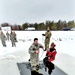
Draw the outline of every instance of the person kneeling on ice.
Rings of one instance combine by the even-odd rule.
[[[45,71],[46,71],[48,67],[48,74],[50,75],[51,74],[53,69],[55,68],[53,63],[51,62],[55,60],[55,55],[56,57],[57,52],[55,48],[56,44],[55,46],[54,42],[52,42],[51,45],[50,49],[47,51],[46,56],[43,60],[43,62],[45,66]]]
[[[38,38],[34,38],[34,42],[32,44],[29,48],[30,59],[31,69],[32,67],[31,74],[32,75],[44,75],[38,72],[39,68],[38,69],[39,63],[39,48],[42,48],[44,51],[44,47],[39,43],[38,42]]]

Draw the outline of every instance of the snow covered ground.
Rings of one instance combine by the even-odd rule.
[[[18,42],[16,43],[16,47],[11,47],[11,41],[6,41],[7,47],[3,47],[0,40],[0,75],[9,75],[7,74],[12,75],[19,75],[19,72],[16,65],[17,62],[23,62],[28,61],[29,57],[28,50],[29,46],[33,43],[33,40],[36,36],[39,40],[39,43],[43,44],[44,47],[44,36],[43,38],[42,33],[45,33],[45,31],[15,31],[17,35]],[[74,72],[75,66],[75,45],[74,47],[75,43],[75,31],[52,31],[52,33],[51,42],[55,42],[56,46],[57,53],[56,60],[52,62],[54,63],[54,64],[65,72],[69,75],[75,75],[75,70]],[[41,61],[45,56],[45,51],[44,53],[42,49],[40,49],[40,55],[39,57]],[[6,33],[6,31],[2,31],[5,33]]]

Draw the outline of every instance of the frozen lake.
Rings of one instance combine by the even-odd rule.
[[[0,41],[0,65],[1,63],[0,68],[1,71],[2,69],[1,70],[2,64],[15,63],[19,62],[23,62],[28,61],[29,57],[28,50],[29,46],[33,43],[33,40],[36,36],[39,40],[39,43],[43,44],[44,47],[44,36],[43,38],[42,33],[45,33],[45,31],[15,31],[17,35],[18,42],[16,43],[16,47],[11,47],[11,41],[6,41],[7,47],[3,47]],[[51,42],[55,42],[56,46],[57,54],[55,62],[54,60],[53,63],[64,71],[69,75],[75,75],[74,68],[75,70],[75,62],[74,64],[75,60],[75,31],[51,31],[52,33]],[[45,51],[44,53],[40,48],[40,55],[39,57],[41,61],[45,56]],[[3,73],[0,74],[1,75],[3,74],[4,75]],[[6,31],[3,32],[6,33]],[[16,75],[15,73],[14,75]],[[43,56],[42,54],[43,53]]]

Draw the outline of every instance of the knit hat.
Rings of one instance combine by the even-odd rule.
[[[56,45],[56,43],[55,45],[53,41],[51,44],[51,46],[55,47]]]

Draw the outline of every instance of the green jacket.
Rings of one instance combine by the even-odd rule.
[[[50,31],[45,33],[45,38],[50,38],[52,35]]]

